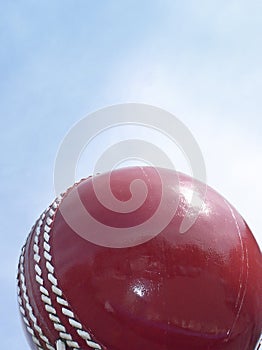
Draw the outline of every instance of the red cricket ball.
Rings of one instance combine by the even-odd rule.
[[[183,174],[171,170],[149,167],[132,167],[115,170],[109,175],[103,174],[80,181],[52,203],[36,222],[31,231],[21,254],[18,273],[18,298],[23,323],[32,349],[69,349],[136,350],[254,350],[260,336],[262,327],[262,259],[260,250],[249,228],[238,212],[221,196],[208,186],[204,197],[204,185]],[[185,232],[181,231],[183,220],[195,216],[195,220]],[[135,194],[143,201],[139,205],[135,201]],[[192,194],[198,198],[198,204],[192,201]],[[100,201],[103,196],[107,204]]]

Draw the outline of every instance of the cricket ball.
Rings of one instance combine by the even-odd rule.
[[[53,350],[58,349],[149,350],[254,350],[258,343],[262,327],[262,259],[260,250],[247,224],[238,212],[220,195],[212,189],[186,175],[171,170],[151,167],[129,167],[83,179],[60,196],[46,209],[33,226],[21,253],[18,270],[18,300],[22,321],[31,349]],[[186,217],[189,222],[186,229],[181,230]]]

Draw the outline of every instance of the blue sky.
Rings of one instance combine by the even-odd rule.
[[[1,347],[11,349],[29,349],[20,326],[16,302],[15,275],[19,252],[28,232],[38,215],[51,201],[55,195],[53,185],[53,169],[57,150],[63,138],[72,125],[89,113],[107,105],[126,102],[139,102],[152,104],[168,110],[173,113],[187,125],[199,143],[206,161],[208,183],[224,195],[245,217],[261,246],[262,241],[260,207],[262,192],[261,180],[262,174],[261,156],[262,152],[262,101],[261,97],[262,83],[262,3],[258,1],[227,0],[213,1],[113,1],[89,2],[81,0],[57,2],[28,0],[0,2],[0,43],[1,179],[1,270],[0,276],[1,290],[0,306],[1,318]],[[178,155],[178,169],[186,172],[186,166]]]

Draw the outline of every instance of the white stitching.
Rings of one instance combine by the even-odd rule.
[[[57,286],[57,280],[54,276],[53,274],[49,273],[48,274],[48,280],[55,286]]]
[[[59,297],[57,297],[57,302],[60,304],[65,306],[69,306],[68,302],[66,300]]]
[[[24,257],[25,247],[23,247],[20,258],[19,262],[18,281],[18,299],[20,306],[20,310],[23,316],[24,316],[23,319],[26,325],[27,331],[31,334],[33,342],[37,345],[38,350],[43,350],[43,349],[39,341],[35,335],[34,329],[35,330],[36,330],[39,335],[40,338],[44,341],[46,346],[51,350],[56,350],[51,345],[47,337],[44,335],[42,330],[37,323],[37,319],[34,314],[31,306],[29,302],[29,298],[27,294],[27,290],[26,285],[24,273]],[[23,307],[22,298],[25,302],[25,306],[28,311],[28,315],[31,320],[33,323],[33,328],[31,327],[29,322],[27,318],[26,317],[26,313]],[[21,284],[21,288],[22,286],[23,293],[21,293],[21,290],[19,286],[19,281]]]
[[[46,263],[46,267],[48,271],[52,274],[54,273],[54,268],[50,263],[48,260]]]
[[[51,261],[51,257],[52,258],[50,254],[48,252],[44,251],[44,256],[46,260]]]
[[[41,300],[46,304],[50,305],[51,307],[51,299],[44,294],[41,295]]]
[[[57,350],[66,350],[64,342],[63,342],[60,340],[59,339],[56,343],[56,346]]]
[[[37,275],[36,276],[36,281],[41,285],[43,285],[43,279]]]
[[[53,215],[49,216],[49,211],[54,209],[54,205],[52,205],[49,210],[46,214],[47,215],[46,224],[44,227],[44,235],[43,233],[44,241],[43,245],[44,249],[44,256],[46,260],[46,265],[48,272],[48,279],[52,284],[51,288],[56,296],[56,302],[62,306],[61,312],[68,318],[68,323],[76,329],[78,335],[86,342],[88,346],[94,349],[101,349],[101,346],[93,341],[92,340],[90,334],[87,332],[82,330],[82,324],[75,319],[75,315],[71,310],[69,306],[67,301],[61,296],[63,295],[62,291],[58,286],[58,281],[55,275],[55,271],[54,267],[51,263],[52,259],[52,254],[50,253],[51,247],[49,243],[50,237],[51,226],[53,222]],[[75,348],[79,348],[78,342],[73,342],[72,339],[69,339],[68,336],[71,338],[71,335],[64,333],[66,334],[60,334],[61,338],[66,340],[67,345]],[[53,203],[58,203],[58,199],[57,200]],[[46,259],[47,256],[50,259]]]
[[[52,303],[48,290],[44,287],[43,286],[43,279],[38,275],[42,274],[42,272],[40,266],[38,265],[39,268],[35,268],[36,274],[36,279],[39,284],[39,288],[41,295],[41,300],[43,301],[46,312],[47,311],[49,318],[52,322],[55,330],[58,331],[60,337],[64,339],[65,329],[61,323],[60,319],[59,318],[56,314],[56,310]],[[34,233],[35,233],[34,240],[36,246],[37,244],[37,248],[34,249],[39,251],[39,236],[41,233],[41,228],[43,224],[44,219],[45,221],[47,211],[45,211],[42,215],[41,219],[42,219],[38,224],[36,229]],[[63,332],[59,331],[60,328],[63,329]],[[48,263],[50,262],[46,260],[46,265],[47,265],[47,261]],[[49,275],[48,273],[48,279],[50,274]],[[71,337],[70,335],[70,339],[71,341]]]
[[[40,288],[40,292],[46,295],[47,296],[49,296],[49,294],[46,288],[44,288],[41,284]]]
[[[54,285],[52,285],[52,291],[57,295],[61,297],[62,295],[62,291]]]
[[[73,319],[69,318],[69,322],[71,325],[72,326],[76,328],[79,328],[81,330],[82,329],[82,325],[80,323]]]
[[[62,313],[70,318],[74,318],[74,313],[71,311],[63,307],[62,308]]]
[[[38,284],[41,295],[41,299],[48,314],[49,318],[52,322],[56,331],[58,331],[60,337],[63,341],[57,341],[56,346],[60,349],[65,348],[65,343],[74,350],[80,349],[79,345],[66,330],[58,316],[49,294],[48,290],[44,286],[44,281],[42,277],[42,271],[39,263],[41,259],[39,243],[39,237],[41,233],[41,227],[44,227],[43,238],[43,246],[44,250],[43,255],[45,262],[45,266],[48,272],[47,276],[51,284],[51,291],[55,294],[58,305],[61,305],[61,311],[68,319],[69,324],[75,329],[77,333],[86,343],[91,349],[102,349],[101,346],[92,340],[90,334],[84,330],[82,325],[75,317],[67,301],[63,296],[63,292],[58,286],[58,282],[55,276],[55,269],[51,262],[52,262],[51,247],[49,243],[51,227],[56,210],[59,206],[62,196],[59,196],[46,211],[45,211],[37,222],[33,233],[31,230],[31,234],[34,234],[34,242],[33,246],[35,266],[35,279]],[[35,335],[34,330],[36,330],[40,337],[45,343],[46,348],[50,350],[55,350],[43,333],[42,330],[37,323],[37,319],[34,314],[28,298],[23,269],[21,262],[19,266],[22,271],[20,270],[18,274],[18,299],[20,311],[22,313],[24,321],[28,330],[32,337],[33,341],[37,346],[38,350],[43,350],[39,341]],[[31,328],[25,311],[23,307],[23,298],[25,301],[25,305],[29,312],[29,316],[33,323],[33,328]],[[24,246],[20,258],[23,263],[24,255]],[[44,220],[45,220],[45,224],[43,225]],[[19,286],[19,280],[20,284],[21,288]]]

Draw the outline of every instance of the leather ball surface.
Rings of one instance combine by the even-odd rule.
[[[57,198],[35,223],[22,250],[18,271],[18,299],[23,325],[32,349],[57,349],[59,344],[61,349],[146,350],[254,350],[261,333],[262,323],[262,259],[260,250],[247,224],[236,210],[221,196],[209,186],[197,218],[187,232],[180,233],[181,223],[186,214],[193,211],[190,202],[193,181],[191,177],[169,170],[150,167],[132,167],[115,170],[111,173],[110,184],[112,192],[118,201],[126,202],[131,199],[130,184],[135,179],[142,179],[148,190],[146,200],[131,212],[118,212],[112,210],[98,200],[94,185],[94,178],[101,193],[107,193],[107,176],[103,174],[83,180],[76,184],[61,197]],[[107,231],[97,234],[93,226],[85,226],[84,210],[79,210],[79,198],[83,207],[96,222],[117,231],[115,236]],[[151,234],[161,223],[161,216],[151,222],[161,203],[168,212],[174,206],[172,218],[157,234]],[[145,221],[151,226],[141,240],[140,234],[125,238],[126,228],[142,228]],[[80,234],[65,216],[62,207],[69,212],[73,222],[85,231]],[[160,202],[165,194],[165,203]]]

